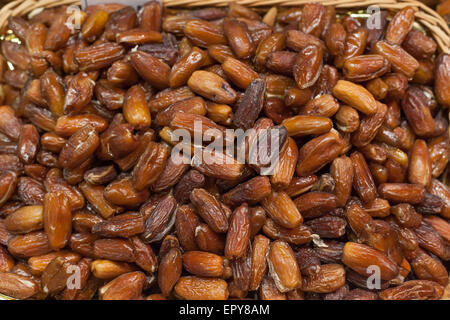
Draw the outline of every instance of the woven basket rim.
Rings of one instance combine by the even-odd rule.
[[[172,7],[217,6],[226,6],[233,2],[244,5],[253,7],[262,6],[266,7],[275,6],[297,6],[313,2],[321,3],[324,5],[332,5],[339,9],[359,9],[374,5],[384,9],[397,11],[407,6],[413,7],[416,11],[416,20],[426,28],[437,43],[441,52],[450,53],[450,29],[445,20],[435,11],[419,1],[413,0],[311,0],[162,0],[165,6]],[[63,5],[80,5],[80,0],[15,0],[3,6],[0,10],[0,30],[5,30],[9,16],[24,16],[36,9],[52,7]],[[115,1],[111,0],[112,4]]]

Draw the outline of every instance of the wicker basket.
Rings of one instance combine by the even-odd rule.
[[[416,19],[421,25],[427,29],[436,41],[443,52],[450,53],[450,29],[444,19],[433,10],[421,2],[413,0],[319,0],[236,0],[163,0],[165,6],[170,7],[188,7],[203,6],[207,5],[212,6],[226,6],[233,1],[243,5],[250,6],[261,6],[265,7],[272,6],[296,6],[311,2],[318,2],[327,5],[332,5],[339,9],[352,9],[350,10],[364,9],[369,6],[374,5],[386,10],[396,11],[407,6],[413,6],[416,10]],[[0,31],[5,27],[10,16],[23,16],[38,8],[47,7],[53,7],[61,5],[79,5],[81,1],[73,0],[16,0],[5,5],[0,11]]]
[[[351,12],[355,12],[373,5],[385,10],[393,12],[397,11],[407,6],[410,6],[416,9],[415,17],[420,27],[424,29],[434,38],[438,45],[440,51],[450,54],[450,28],[441,16],[423,3],[415,0],[309,0],[162,0],[166,7],[188,7],[211,6],[226,6],[233,2],[252,7],[264,7],[269,8],[273,6],[298,6],[315,1],[324,5],[334,6],[342,11]],[[0,30],[5,31],[9,17],[14,16],[24,16],[36,9],[54,7],[64,5],[80,5],[80,1],[76,0],[16,0],[8,3],[0,9]],[[450,168],[448,168],[441,177],[445,184],[449,184],[450,174]],[[442,299],[445,300],[450,300],[450,282]],[[6,300],[13,299],[0,294],[0,300]]]

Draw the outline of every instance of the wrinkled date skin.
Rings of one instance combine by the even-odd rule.
[[[299,88],[303,89],[311,87],[317,80],[319,76],[322,69],[322,65],[323,55],[321,48],[316,46],[308,46],[303,49],[299,54],[296,59],[294,64],[293,71],[294,77]]]
[[[80,10],[61,4],[27,14],[28,8],[19,11],[25,15],[5,18],[5,34],[0,45],[0,299],[65,300],[436,300],[448,296],[450,245],[450,136],[448,112],[450,107],[450,54],[443,52],[437,23],[428,31],[417,8],[407,4],[382,10],[377,20],[354,14],[356,8],[309,3],[267,7],[245,6],[231,1],[226,7],[203,1],[201,6],[164,6],[165,1],[149,0],[137,7],[103,1]],[[374,274],[379,277],[380,288],[371,289]],[[80,27],[69,28],[74,20]],[[444,1],[437,10],[446,9]]]

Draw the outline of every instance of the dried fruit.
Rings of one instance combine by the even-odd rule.
[[[161,1],[152,0],[137,7],[124,4],[95,4],[78,11],[64,5],[45,7],[27,16],[7,18],[0,58],[0,293],[13,299],[108,300],[226,299],[329,300],[441,299],[448,284],[450,249],[450,189],[447,185],[450,154],[447,113],[449,105],[450,62],[439,37],[440,24],[425,23],[422,12],[407,4],[379,12],[376,21],[314,2],[290,8],[276,7],[256,9],[231,2],[228,7],[165,8]],[[380,286],[375,290],[368,283],[380,275]],[[26,4],[11,13],[27,14]],[[423,28],[419,30],[414,20],[416,13]],[[444,4],[437,10],[445,14]]]
[[[227,283],[224,280],[215,278],[204,278],[192,276],[187,276],[185,277],[181,277],[177,283],[174,288],[174,292],[176,296],[182,299],[191,300],[226,300],[228,297]]]
[[[347,266],[358,273],[365,276],[371,276],[370,266],[377,266],[380,271],[380,276],[382,280],[392,280],[398,273],[398,268],[395,263],[380,252],[365,245],[352,242],[347,242],[344,248],[342,258],[342,262]]]
[[[281,191],[280,192],[272,191],[271,194],[262,200],[262,204],[268,215],[283,227],[291,229],[297,227],[303,220],[301,215],[296,206],[292,200],[285,192]]]
[[[212,229],[216,232],[223,233],[227,231],[229,226],[228,222],[228,218],[225,209],[224,205],[218,201],[215,197],[203,189],[195,189],[191,192],[190,199],[191,201],[196,208],[198,213]]]
[[[406,282],[398,287],[386,289],[380,293],[380,298],[384,300],[436,300],[440,298],[443,294],[444,288],[438,284],[434,282],[425,280],[412,280]]]
[[[322,65],[323,55],[321,47],[314,46],[307,46],[301,50],[296,58],[293,68],[293,74],[297,84],[300,89],[305,89],[310,87],[315,84],[319,76],[322,69]]]
[[[190,89],[196,93],[217,103],[231,104],[235,102],[237,98],[236,92],[230,86],[224,79],[217,75],[213,73],[206,71],[195,71],[190,77],[187,83]]]
[[[377,112],[378,106],[372,94],[360,85],[344,80],[339,80],[333,89],[333,95],[340,100],[356,109],[361,112],[369,115]]]
[[[271,243],[267,259],[269,269],[269,273],[274,281],[277,287],[280,292],[286,292],[301,287],[302,278],[300,272],[294,253],[289,245],[285,242],[278,240]]]
[[[44,202],[43,221],[45,230],[47,234],[50,246],[54,249],[58,249],[63,248],[67,244],[71,234],[72,224],[72,219],[70,206],[68,198],[64,192],[58,192],[56,193],[47,193]]]
[[[92,125],[86,125],[71,136],[64,146],[61,150],[58,160],[62,167],[66,168],[71,169],[78,166],[88,159],[95,151],[99,144],[99,138],[97,133],[95,129]]]
[[[225,257],[230,260],[240,258],[244,255],[250,240],[250,219],[248,206],[245,202],[235,210],[231,217],[230,223],[227,234],[225,249]]]
[[[319,271],[303,278],[303,282],[301,287],[302,291],[308,292],[325,293],[333,292],[337,290],[342,287],[345,283],[345,269],[341,265],[335,264],[327,264],[319,267]]]
[[[183,254],[183,265],[186,270],[190,273],[197,276],[204,277],[221,277],[224,272],[224,263],[223,258],[215,254],[201,251],[189,251]]]

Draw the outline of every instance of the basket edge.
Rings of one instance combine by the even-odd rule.
[[[186,6],[192,7],[209,5],[224,6],[234,2],[248,6],[292,6],[301,5],[312,2],[317,2],[326,5],[333,5],[339,8],[344,8],[367,7],[372,5],[376,5],[383,9],[400,9],[410,5],[416,9],[416,17],[429,31],[438,44],[441,51],[446,53],[450,53],[450,29],[444,19],[438,13],[419,1],[413,0],[360,0],[356,1],[348,0],[317,0],[313,1],[309,0],[212,0],[163,0],[164,5],[169,7]],[[43,7],[53,7],[61,5],[80,5],[80,0],[15,0],[3,6],[0,10],[0,30],[5,30],[9,16],[25,15],[38,8]]]

